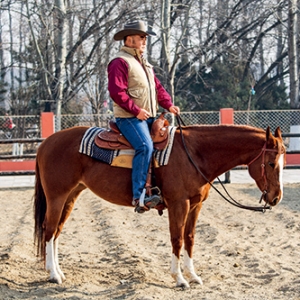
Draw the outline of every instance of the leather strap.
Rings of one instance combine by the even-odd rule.
[[[244,209],[254,211],[264,212],[268,209],[271,210],[271,206],[267,206],[267,202],[263,207],[256,207],[248,206],[241,204],[230,196],[227,190],[219,178],[218,176],[217,179],[219,183],[220,183],[223,189],[229,198],[225,196],[212,184],[198,167],[192,158],[190,154],[186,145],[182,131],[181,122],[185,127],[185,125],[181,117],[177,113],[176,117],[179,128],[180,129],[181,139],[186,152],[189,159],[196,169],[198,173],[200,173],[202,176],[219,195],[226,201],[234,206]],[[255,158],[257,159],[263,152],[262,152]],[[262,197],[263,197],[265,192],[264,190]]]

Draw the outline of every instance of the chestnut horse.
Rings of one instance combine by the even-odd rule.
[[[154,172],[157,184],[162,193],[163,199],[168,211],[170,235],[172,246],[171,274],[175,281],[177,286],[188,287],[191,282],[202,284],[201,278],[195,273],[192,258],[196,222],[202,206],[203,201],[207,199],[212,181],[221,174],[239,165],[248,165],[248,171],[263,194],[262,198],[266,204],[273,206],[279,203],[283,196],[282,174],[285,161],[285,152],[280,129],[277,128],[274,135],[269,131],[247,126],[229,125],[205,126],[196,125],[182,127],[182,132],[177,128],[174,139],[174,143],[168,165],[156,168]],[[79,153],[80,142],[88,127],[74,127],[55,133],[46,139],[39,147],[36,159],[35,208],[35,241],[40,255],[44,255],[46,269],[50,274],[50,281],[61,284],[65,277],[58,263],[58,238],[78,196],[84,189],[88,188],[98,196],[112,203],[124,206],[132,206],[131,170],[126,168],[114,167],[102,162],[97,161],[86,155]],[[184,251],[184,278],[180,266],[180,251],[184,244]]]

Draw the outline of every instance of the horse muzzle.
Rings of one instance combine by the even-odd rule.
[[[271,196],[267,191],[263,191],[260,201],[261,204],[262,200],[264,200],[266,204],[269,204],[271,206],[276,206],[279,202],[280,204],[280,202],[282,198],[282,193],[280,190],[279,195],[277,195]]]

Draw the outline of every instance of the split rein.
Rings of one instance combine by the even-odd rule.
[[[190,154],[186,145],[182,131],[182,128],[181,123],[185,126],[184,122],[181,117],[177,113],[176,117],[179,128],[182,141],[185,150],[189,159],[196,169],[202,176],[219,195],[225,200],[229,203],[236,207],[248,210],[262,212],[264,213],[267,209],[269,210],[273,209],[269,206],[268,207],[266,202],[264,206],[260,207],[247,206],[240,203],[231,197],[227,190],[219,178],[218,176],[217,179],[220,184],[228,197],[228,198],[225,196],[212,184],[198,167],[192,158]],[[262,177],[264,178],[265,184],[265,188],[260,199],[259,204],[264,199],[267,193],[267,180],[265,172],[264,155],[266,151],[274,151],[276,150],[266,149],[266,142],[258,156],[255,157],[248,165],[248,166],[258,159],[262,154],[262,162],[261,166],[262,170]]]

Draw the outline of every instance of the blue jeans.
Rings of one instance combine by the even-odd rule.
[[[150,118],[146,121],[142,121],[134,117],[132,118],[116,118],[116,122],[119,129],[123,135],[130,143],[135,150],[135,154],[133,159],[132,172],[132,179],[133,199],[139,199],[145,186],[146,181],[149,167],[153,151],[153,143],[150,134],[150,130],[154,120],[154,118]]]

